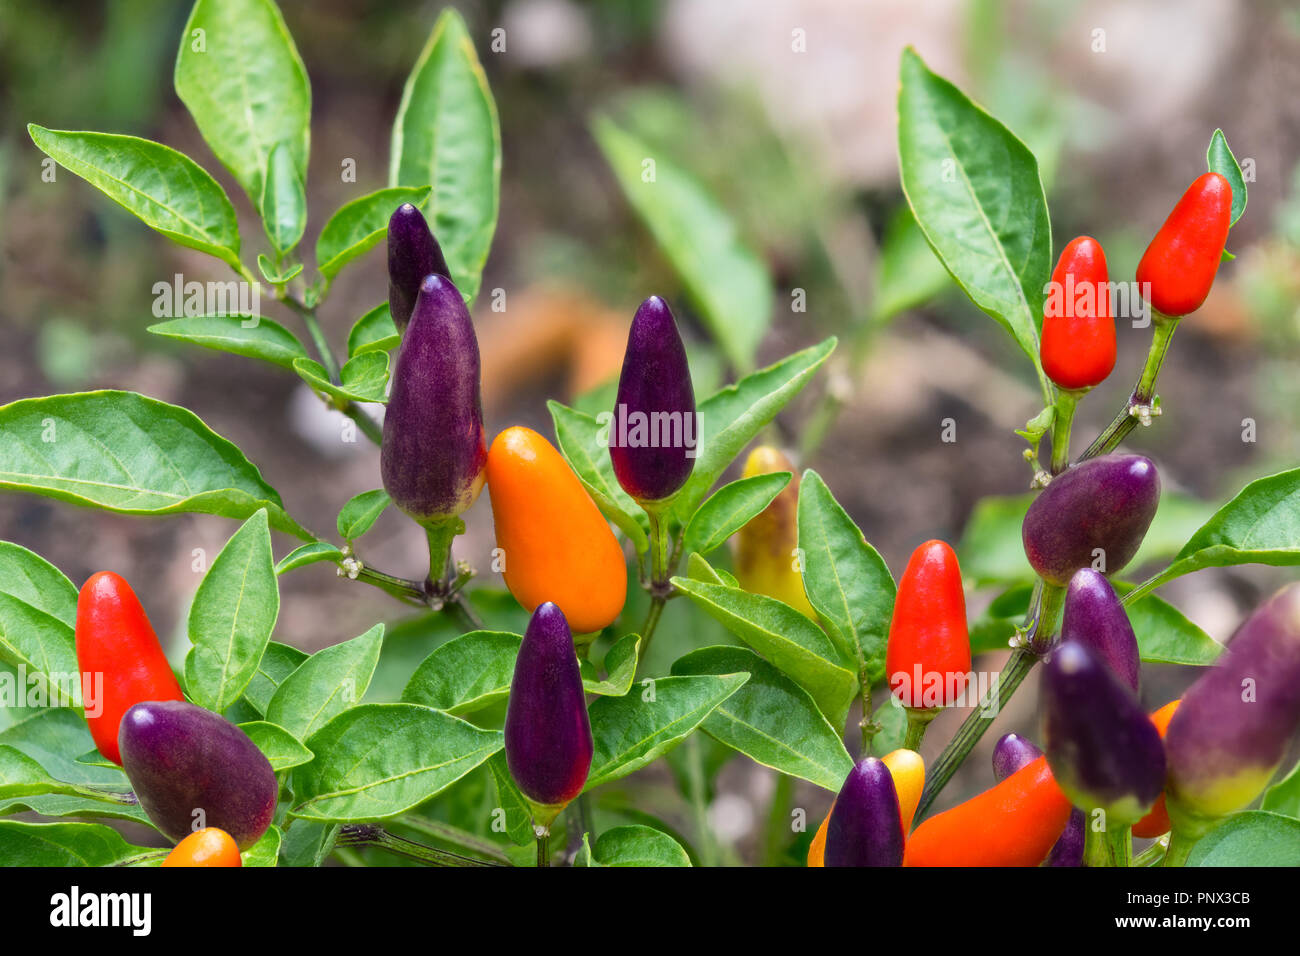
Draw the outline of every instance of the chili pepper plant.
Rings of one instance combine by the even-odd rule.
[[[130,565],[103,569],[79,587],[33,550],[0,541],[0,655],[29,709],[0,728],[0,862],[25,865],[308,866],[329,862],[466,866],[682,866],[734,862],[707,814],[719,767],[734,757],[769,767],[779,781],[773,815],[785,858],[814,865],[1200,865],[1300,861],[1300,773],[1274,782],[1300,724],[1300,589],[1293,584],[1260,606],[1225,647],[1155,593],[1170,580],[1214,566],[1300,564],[1300,468],[1250,481],[1145,580],[1134,575],[1169,481],[1158,462],[1120,447],[1135,427],[1161,427],[1157,379],[1181,322],[1195,322],[1246,205],[1246,183],[1221,131],[1210,136],[1205,173],[1191,183],[1155,183],[1171,207],[1130,281],[1112,274],[1099,241],[1054,237],[1037,158],[1010,130],[905,48],[896,110],[903,213],[977,311],[999,323],[1041,396],[1041,412],[1024,424],[1024,484],[977,513],[963,541],[930,540],[888,565],[798,449],[777,448],[771,424],[800,393],[824,394],[833,337],[756,368],[774,298],[764,265],[690,174],[662,160],[607,115],[592,117],[591,136],[684,290],[646,288],[628,318],[627,348],[617,386],[549,407],[551,430],[484,418],[475,307],[498,216],[502,145],[492,94],[464,20],[445,9],[409,76],[392,129],[389,182],[330,213],[310,254],[303,248],[312,97],[306,68],[272,0],[197,0],[179,42],[174,87],[212,153],[260,216],[264,236],[242,233],[226,189],[194,159],[158,141],[30,124],[33,144],[60,167],[58,189],[90,185],[170,240],[211,257],[270,307],[170,318],[151,333],[227,354],[232,381],[243,363],[266,362],[303,381],[378,452],[373,490],[339,503],[336,529],[307,528],[245,453],[186,409],[128,390],[27,397],[0,408],[0,488],[145,519],[192,512],[230,521],[229,538],[192,593],[183,652],[170,663],[152,626],[149,584]],[[334,566],[338,589],[379,588],[393,599],[392,617],[359,634],[335,633],[311,656],[276,639],[280,581],[315,565]],[[1116,366],[1116,321],[1150,327],[1149,354],[1128,399],[1100,435],[1072,435],[1075,410]],[[369,562],[367,535],[390,506],[429,544],[427,566],[379,569]],[[385,242],[388,273],[370,276],[378,303],[349,325],[329,295],[335,278]],[[969,565],[1006,540],[1024,552],[988,607],[971,621]],[[371,688],[405,617],[443,622],[392,689]],[[961,803],[944,788],[993,725],[1002,734],[980,793]],[[1180,703],[1138,697],[1147,662],[1203,668]],[[697,388],[689,359],[699,328],[735,376],[721,389]],[[998,715],[1032,671],[1042,672],[1039,719],[1009,728]],[[496,535],[490,555],[464,548],[464,515],[490,506]],[[648,654],[657,635],[671,626],[694,646],[665,665]],[[965,711],[951,739],[926,739],[936,713]],[[146,827],[156,838],[137,846],[122,835],[123,820]],[[991,651],[1011,649],[1004,668],[981,681]]]

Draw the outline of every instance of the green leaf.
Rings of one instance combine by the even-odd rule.
[[[816,472],[807,469],[801,480],[798,508],[799,546],[805,557],[803,580],[807,598],[824,622],[845,660],[858,660],[872,682],[883,677],[889,625],[892,616],[896,586],[885,561],[868,542]]]
[[[594,741],[594,754],[585,790],[589,790],[632,773],[666,753],[687,737],[714,709],[739,689],[748,679],[747,673],[722,676],[687,676],[659,678],[645,681],[641,692],[618,697],[602,697],[590,705],[589,712]]]
[[[37,761],[11,746],[0,745],[0,799],[47,794],[84,795],[78,787],[56,780]]]
[[[1300,866],[1300,821],[1279,814],[1262,811],[1249,811],[1234,815],[1204,836],[1193,848],[1185,865],[1191,867],[1291,867]]]
[[[768,506],[771,502],[789,483],[792,476],[791,472],[774,472],[740,479],[725,485],[707,499],[692,515],[685,530],[684,545],[686,551],[706,555],[717,548]]]
[[[344,556],[342,551],[336,546],[328,542],[316,541],[298,547],[276,564],[275,571],[278,576],[301,567],[324,561],[332,561],[336,563],[342,560]]]
[[[629,202],[678,275],[714,339],[735,367],[745,372],[753,368],[756,353],[771,320],[773,308],[772,280],[762,260],[740,237],[735,222],[694,178],[666,157],[655,155],[651,148],[603,116],[594,119],[592,131]]]
[[[294,816],[326,821],[341,822],[380,819],[410,810],[449,786],[502,748],[503,738],[501,732],[482,730],[438,710],[412,704],[364,704],[341,713],[306,741],[317,758],[292,773],[293,792],[302,802],[291,811]]]
[[[689,556],[687,562],[687,576],[692,580],[721,585],[739,586],[733,576],[724,576],[724,572],[713,567],[706,559],[696,552],[692,552]]]
[[[594,847],[589,848],[591,857],[595,865],[607,867],[691,867],[690,859],[684,848],[666,833],[644,825],[627,825],[610,828],[600,835]]]
[[[174,85],[208,145],[259,209],[271,153],[281,143],[288,152],[289,166],[305,181],[309,148],[311,96],[306,70],[277,6],[270,0],[197,0],[182,35],[174,72]]]
[[[238,268],[240,237],[234,208],[221,186],[189,157],[161,144],[130,136],[90,132],[54,131],[29,123],[28,132],[36,145],[62,166],[87,181],[146,224],[181,245],[210,254]]]
[[[313,759],[313,753],[282,727],[268,721],[250,721],[238,725],[267,757],[274,771],[278,772],[304,764]]]
[[[260,202],[260,214],[272,246],[281,257],[298,245],[305,230],[307,211],[303,179],[296,167],[292,146],[283,142],[275,145],[270,154]]]
[[[391,499],[385,490],[378,489],[356,495],[345,504],[337,518],[337,530],[342,538],[351,541],[364,535],[391,503]]]
[[[638,662],[641,639],[638,634],[628,634],[618,640],[606,653],[603,664],[608,676],[603,680],[590,679],[584,674],[584,689],[587,693],[603,696],[619,697],[628,693],[631,688]]]
[[[1043,376],[1039,362],[1037,326],[1043,313],[1044,291],[1052,269],[1051,233],[1045,196],[1035,156],[1012,132],[974,103],[953,84],[931,72],[910,46],[902,53],[898,107],[898,147],[903,190],[920,227],[932,249],[973,302],[1009,331]]]
[[[740,589],[675,577],[671,581],[694,602],[746,644],[759,653],[811,694],[819,707],[836,726],[842,725],[846,719],[848,706],[857,689],[856,674],[842,666],[842,657],[835,645],[817,625],[786,604],[770,597],[749,593]]]
[[[266,708],[266,719],[282,727],[300,741],[306,741],[335,717],[362,700],[375,671],[383,641],[384,626],[381,622],[356,638],[325,648],[312,655],[280,683]]]
[[[316,258],[321,275],[331,280],[351,261],[367,252],[385,238],[389,219],[397,207],[408,202],[417,207],[422,207],[430,196],[431,186],[386,188],[376,191],[349,202],[339,208],[324,226],[316,244]]]
[[[328,374],[322,365],[308,358],[298,358],[293,361],[293,370],[315,390],[344,405],[349,401],[382,403],[386,401],[386,389],[389,373],[389,354],[383,351],[364,351],[347,361],[341,370],[339,385],[330,381]]]
[[[258,269],[267,282],[273,285],[281,286],[287,283],[303,271],[303,263],[286,264],[284,271],[278,270],[274,262],[263,253],[259,253],[257,257]]]
[[[186,658],[184,671],[187,696],[192,702],[219,713],[238,700],[256,673],[278,616],[280,602],[267,517],[264,510],[249,518],[224,546],[199,585],[189,613],[187,628],[193,646]]]
[[[24,867],[95,867],[115,865],[142,854],[159,852],[127,843],[116,830],[101,824],[73,822],[61,823],[31,823],[0,819],[0,854],[7,866]]]
[[[76,587],[53,565],[34,553],[13,543],[0,541],[0,660],[46,675],[79,675],[74,636],[78,593]],[[70,689],[79,692],[79,686]]]
[[[504,753],[500,751],[489,759],[488,764],[497,792],[498,807],[504,818],[501,822],[507,835],[517,846],[531,846],[536,839],[532,826],[532,810],[512,779]]]
[[[714,710],[701,725],[704,732],[761,764],[837,793],[854,764],[839,735],[806,692],[778,670],[747,648],[717,646],[695,650],[672,664],[673,675],[750,673],[748,682]]]
[[[289,867],[320,867],[333,850],[339,829],[337,824],[318,823],[307,820],[290,820],[291,825],[283,832],[281,844],[281,865]]]
[[[692,474],[675,499],[672,512],[684,524],[706,496],[713,485],[744,448],[803,388],[836,347],[836,339],[832,337],[806,349],[799,351],[768,367],[750,374],[705,399],[698,407],[700,445]]]
[[[267,645],[253,677],[244,692],[244,699],[260,714],[265,715],[268,706],[275,692],[283,681],[308,659],[309,655],[295,647],[272,641]]]
[[[436,647],[413,673],[400,699],[405,702],[420,704],[458,716],[476,711],[507,697],[522,637],[514,633],[479,630],[452,639]]]
[[[148,331],[161,336],[191,343],[210,349],[262,360],[292,370],[295,359],[307,360],[307,352],[296,336],[281,325],[267,318],[242,315],[215,315],[177,318],[149,326]]]
[[[1292,818],[1300,818],[1300,762],[1282,780],[1272,785],[1265,791],[1261,804],[1261,809],[1282,814]]]
[[[894,213],[886,227],[881,243],[872,314],[875,322],[884,322],[898,314],[917,307],[951,287],[952,277],[929,245],[909,207],[903,204]]]
[[[648,519],[643,510],[620,486],[614,473],[607,443],[600,441],[601,426],[595,418],[550,399],[547,404],[552,416],[559,449],[601,512],[625,534],[633,544],[639,555],[648,551]]]
[[[401,338],[392,319],[388,303],[386,302],[371,309],[358,319],[349,333],[348,342],[348,357],[354,357],[368,351],[389,351],[400,343]]]
[[[307,539],[313,537],[285,513],[279,496],[235,445],[215,434],[190,411],[130,392],[98,391],[20,400],[0,408],[0,488],[32,493],[120,513],[158,515],[193,511],[244,520],[265,507],[276,529]]]
[[[1247,203],[1247,187],[1239,165],[1227,142],[1221,129],[1216,129],[1207,148],[1207,163],[1208,171],[1218,173],[1227,179],[1232,189],[1232,199],[1230,225],[1235,224],[1244,213]]]
[[[272,825],[253,846],[241,853],[243,867],[277,867],[282,838],[282,834],[279,828]]]
[[[454,8],[444,8],[406,84],[392,132],[390,186],[433,187],[427,214],[433,232],[439,241],[456,285],[469,304],[475,299],[496,225],[499,203],[501,144],[498,116],[489,86],[462,17]]]

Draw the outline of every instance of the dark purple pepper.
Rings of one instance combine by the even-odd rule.
[[[381,472],[385,489],[397,506],[423,524],[435,523],[459,515],[472,505],[482,488],[487,452],[481,404],[479,350],[471,318],[459,292],[448,278],[430,274],[423,282],[409,328],[400,347],[384,421],[381,454]]]
[[[580,794],[586,782],[593,755],[593,742],[582,682],[570,628],[559,606],[547,601],[535,609],[521,643],[512,680],[504,729],[506,758],[509,769],[521,792],[542,811],[553,810],[549,820],[544,812],[535,813],[535,822],[545,827],[563,806]]]
[[[1042,755],[1041,749],[1024,737],[1009,732],[997,741],[994,748],[992,760],[995,778],[1000,782]],[[1044,866],[1076,867],[1082,865],[1085,835],[1084,831],[1085,819],[1084,813],[1076,808],[1072,811],[1064,830],[1049,854]]]
[[[1077,642],[1064,642],[1052,654],[1046,665],[1041,687],[1047,759],[1057,783],[1076,806],[1087,811],[1100,806],[1108,814],[1108,824],[1130,825],[1143,817],[1163,791],[1165,776],[1165,754],[1160,735],[1136,697],[1091,650]]]
[[[1102,574],[1088,567],[1075,573],[1068,586],[1065,598],[1061,632],[1061,641],[1074,640],[1088,647],[1129,687],[1138,692],[1140,677],[1140,660],[1138,644],[1130,621],[1112,586]]]
[[[861,760],[849,774],[835,801],[827,829],[824,861],[826,867],[889,867],[902,865],[904,843],[898,798],[890,771],[882,761],[872,756]]]
[[[221,716],[184,701],[152,701],[135,704],[124,714],[118,734],[123,768],[147,816],[163,834],[176,843],[202,825],[225,830],[243,850],[257,842],[272,822],[278,795],[278,780],[267,758],[244,732]]]
[[[995,779],[1000,782],[1042,755],[1042,750],[1026,738],[1014,733],[1009,733],[1002,736],[994,746],[992,760]]]
[[[615,475],[625,491],[638,501],[658,501],[669,497],[680,489],[692,472],[699,439],[694,393],[685,348],[667,303],[653,295],[642,303],[633,318],[626,348],[609,436],[609,447]]]
[[[433,273],[450,279],[450,272],[441,249],[420,211],[411,203],[404,203],[397,208],[390,219],[387,232],[390,312],[399,333],[404,332],[412,315],[424,278]]]
[[[1122,569],[1135,555],[1155,514],[1159,502],[1160,483],[1154,463],[1140,455],[1111,455],[1086,460],[1056,476],[1031,504],[1022,523],[1022,539],[1029,563],[1047,582],[1064,587],[1078,569],[1094,566],[1099,556],[1104,560],[1104,571],[1108,576]]]
[[[1175,829],[1194,835],[1205,831],[1214,821],[1251,803],[1266,786],[1285,755],[1300,722],[1300,584],[1293,584],[1275,594],[1242,624],[1215,665],[1187,690],[1167,729],[1165,743],[1169,761],[1167,806]]]

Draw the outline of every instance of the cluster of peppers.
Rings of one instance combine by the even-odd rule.
[[[1300,585],[1285,589],[1248,619],[1217,663],[1179,700],[1148,716],[1138,702],[1139,659],[1136,638],[1108,577],[1133,558],[1157,509],[1160,485],[1154,463],[1139,455],[1107,454],[1062,470],[1035,500],[1023,521],[1023,543],[1029,563],[1048,585],[1065,589],[1061,639],[1048,658],[1042,691],[1046,753],[1016,734],[1003,737],[994,750],[995,787],[912,828],[926,776],[918,745],[927,721],[961,694],[972,662],[960,568],[950,545],[930,540],[915,550],[900,581],[888,639],[886,673],[909,714],[908,745],[881,758],[866,757],[852,769],[811,846],[809,865],[1080,865],[1098,810],[1110,834],[1157,836],[1170,829],[1194,838],[1256,797],[1275,771],[1300,720]],[[483,422],[478,344],[470,315],[423,215],[408,203],[395,211],[388,230],[390,312],[402,338],[384,424],[381,460],[384,487],[395,503],[429,532],[434,581],[464,514],[487,484],[506,585],[532,615],[518,653],[505,722],[505,753],[510,773],[532,808],[540,848],[551,822],[584,788],[594,751],[576,648],[617,618],[627,597],[623,552],[598,507],[560,453],[542,436],[524,427],[507,428],[488,446]],[[101,712],[87,721],[101,754],[123,766],[148,816],[176,845],[166,865],[232,865],[270,826],[279,789],[269,761],[243,732],[224,718],[186,702],[139,602],[123,578],[101,571],[80,593],[76,634],[81,671],[107,675]],[[1136,273],[1157,313],[1174,319],[1200,307],[1212,284],[1227,236],[1232,188],[1212,172],[1194,182],[1149,247]],[[1082,236],[1065,247],[1052,280],[1085,293],[1044,316],[1041,363],[1054,382],[1075,399],[1109,375],[1117,353],[1104,254],[1096,240]],[[618,413],[695,415],[695,404],[684,346],[667,303],[651,296],[632,321],[617,397]],[[736,571],[742,586],[775,596],[813,616],[790,553],[797,545],[792,517],[799,489],[794,481],[738,535]],[[619,484],[656,521],[690,475],[695,457],[689,447],[622,443],[611,429],[610,456]],[[792,469],[780,452],[763,447],[749,455],[745,475]],[[954,675],[937,698],[923,697],[915,676]],[[1257,695],[1244,702],[1243,680],[1257,683]],[[1121,841],[1111,838],[1102,849],[1114,859]],[[199,808],[206,826],[192,831]]]
[[[1155,465],[1144,456],[1113,453],[1058,467],[1023,519],[1022,540],[1028,561],[1047,587],[1064,589],[1060,639],[1036,650],[1047,656],[1040,697],[1045,751],[1020,735],[1005,734],[994,747],[995,787],[910,827],[926,769],[914,748],[862,760],[849,775],[809,850],[809,866],[1036,866],[1129,865],[1132,835],[1151,839],[1173,832],[1164,855],[1165,864],[1182,864],[1194,840],[1259,796],[1283,760],[1300,722],[1300,584],[1288,586],[1248,617],[1217,661],[1182,697],[1147,715],[1139,702],[1139,646],[1122,602],[1107,578],[1133,559],[1156,512],[1161,487]],[[960,572],[953,549],[939,540],[918,547],[900,581],[888,642],[886,669],[894,693],[908,709],[908,748],[917,746],[930,717],[963,690],[960,679],[948,682],[940,700],[917,702],[915,675],[960,674],[969,669],[970,651]],[[1084,235],[1067,244],[1052,275],[1054,294],[1066,289],[1064,301],[1049,298],[1041,338],[1041,363],[1070,408],[1115,367],[1116,339],[1104,252],[1097,241]],[[1173,322],[1200,307],[1212,287],[1230,228],[1232,190],[1225,177],[1209,172],[1193,182],[1150,244],[1136,270],[1139,286],[1161,322]]]

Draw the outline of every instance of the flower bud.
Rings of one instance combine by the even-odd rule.
[[[552,602],[540,604],[531,618],[519,650],[511,686],[504,729],[506,759],[512,776],[523,794],[535,805],[535,823],[546,827],[566,804],[579,795],[585,785],[593,756],[593,742],[580,671],[569,626],[561,609]]]
[[[1022,523],[1022,540],[1029,563],[1047,582],[1064,588],[1076,571],[1103,562],[1100,568],[1107,576],[1120,570],[1134,557],[1155,514],[1159,500],[1160,484],[1155,465],[1144,456],[1111,454],[1087,460],[1057,475],[1032,503]]]
[[[1214,666],[1191,686],[1171,719],[1165,738],[1169,761],[1167,805],[1174,828],[1195,835],[1207,830],[1217,819],[1250,804],[1266,786],[1285,755],[1300,720],[1300,584],[1292,584],[1276,594],[1243,623]]]
[[[430,230],[424,217],[414,205],[405,202],[395,210],[390,219],[387,232],[390,314],[400,334],[404,332],[410,320],[424,279],[433,273],[450,279],[450,272],[440,247]]]
[[[864,866],[902,866],[904,838],[901,822],[899,803],[891,773],[886,765],[878,758],[868,757],[861,760],[849,774],[836,799],[828,824],[825,848],[825,865],[829,867]]]
[[[1108,824],[1129,825],[1143,818],[1163,790],[1165,775],[1165,756],[1160,736],[1135,696],[1091,650],[1076,641],[1060,644],[1046,664],[1041,689],[1048,763],[1058,783],[1074,805],[1086,811],[1100,806],[1110,818]]]
[[[479,350],[472,322],[460,293],[448,278],[437,275],[426,276],[397,359],[383,430],[380,467],[385,488],[397,506],[422,523],[435,523],[459,515],[472,505],[482,488],[487,455],[481,403]]]
[[[1061,641],[1077,641],[1092,650],[1115,674],[1125,684],[1137,693],[1140,677],[1140,660],[1138,644],[1128,616],[1110,584],[1101,573],[1085,567],[1074,574],[1066,592],[1061,630]]]
[[[683,343],[667,303],[653,295],[643,302],[632,319],[609,437],[609,448],[615,474],[624,491],[640,502],[668,499],[683,486],[693,469],[699,439],[693,386]]]

